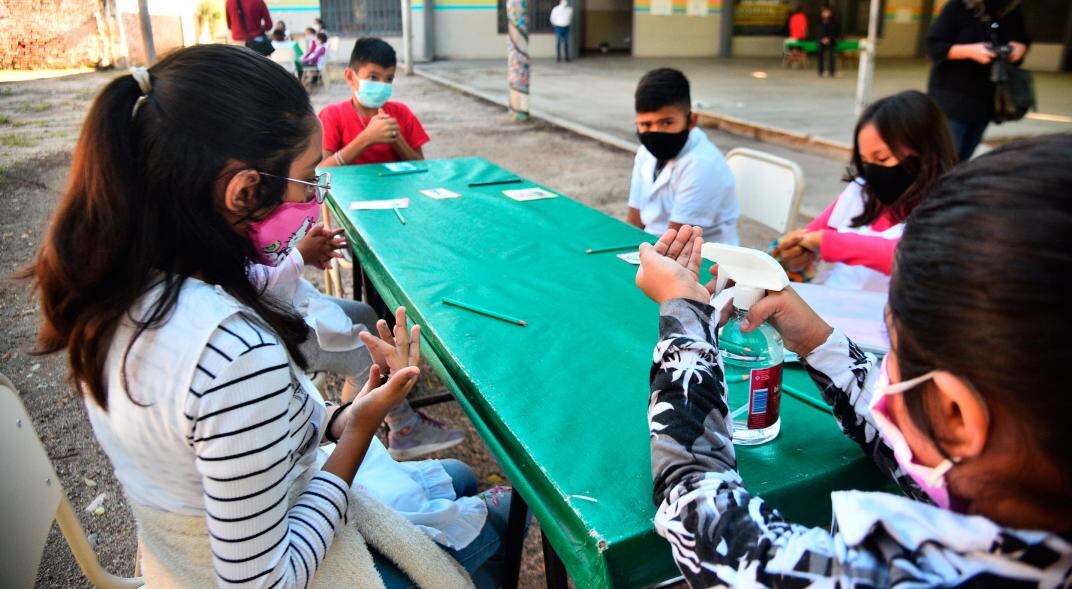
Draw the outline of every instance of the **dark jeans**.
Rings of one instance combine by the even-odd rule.
[[[556,59],[562,60],[563,55],[568,62],[570,59],[570,48],[569,39],[570,27],[561,27],[555,26],[554,28],[556,43]]]
[[[502,541],[506,532],[510,504],[508,491],[499,497],[498,503],[489,505],[488,519],[478,537],[469,545],[459,550],[442,549],[460,563],[471,576],[477,589],[493,589],[501,585],[505,554],[505,547]],[[472,470],[462,462],[451,458],[440,461],[451,478],[457,496],[475,496],[478,491],[478,482]],[[387,589],[411,589],[416,586],[397,566],[370,546],[370,552]]]
[[[960,162],[965,162],[969,160],[980,142],[988,125],[989,121],[977,122],[967,122],[950,119],[948,120],[954,141],[955,148]]]
[[[824,58],[828,60],[828,66],[831,76],[835,75],[836,52],[834,45],[824,45],[820,43],[818,46],[818,72],[820,76],[824,74]]]

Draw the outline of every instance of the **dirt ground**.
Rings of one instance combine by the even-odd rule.
[[[25,285],[7,278],[0,280],[0,369],[18,388],[66,491],[104,566],[115,574],[132,574],[136,544],[135,524],[107,459],[97,444],[81,403],[68,384],[65,356],[31,356],[39,312]],[[537,122],[515,123],[504,110],[415,77],[399,77],[394,95],[411,106],[433,139],[425,148],[427,158],[480,156],[616,217],[624,219],[632,155]],[[38,246],[48,218],[66,181],[71,153],[81,123],[95,93],[116,74],[104,72],[57,79],[0,85],[0,212],[0,275],[7,276],[30,261]],[[446,454],[469,463],[486,486],[503,482],[504,475],[456,404],[450,402],[427,409],[431,416],[469,431],[466,443]],[[89,587],[55,527],[49,538],[36,586],[71,588]],[[533,526],[526,546],[521,586],[528,588],[544,586],[538,526]],[[762,246],[770,242],[772,233],[744,220],[741,229],[744,245]],[[313,93],[315,108],[347,97],[346,85],[336,82],[330,90]],[[413,396],[446,391],[435,376],[425,379]],[[106,495],[103,515],[88,514],[83,508],[102,492]],[[319,283],[319,273],[309,271],[307,277]]]

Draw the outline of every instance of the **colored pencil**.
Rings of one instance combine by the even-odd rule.
[[[406,220],[405,219],[401,213],[398,207],[394,207],[393,209],[394,213],[400,222],[400,223],[404,225],[406,224]]]
[[[520,183],[524,180],[517,178],[512,179],[506,179],[490,181],[482,182],[476,182],[468,184],[468,187],[476,187],[498,185],[507,184]]]
[[[423,169],[405,170],[393,172],[382,172],[378,173],[378,176],[393,176],[413,174],[424,173],[428,171],[428,169]]]
[[[525,326],[528,324],[525,321],[509,316],[458,301],[450,298],[445,297],[441,300],[445,304],[471,311],[472,312],[521,326]]]
[[[604,246],[587,249],[585,253],[588,254],[596,254],[632,249],[639,249],[639,242],[634,244],[624,244],[616,246]]]
[[[801,401],[825,412],[830,412],[831,408],[826,404],[815,399],[809,395],[805,394],[783,384],[781,388],[782,392]]]

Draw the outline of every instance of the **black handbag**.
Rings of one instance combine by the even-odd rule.
[[[992,22],[990,15],[984,12],[979,17],[990,33],[992,47],[998,56],[991,62],[991,80],[994,84],[994,104],[992,120],[996,124],[1024,119],[1028,111],[1036,109],[1036,100],[1032,73],[1009,61],[1010,51],[1007,45],[998,37],[998,22]]]
[[[245,42],[245,46],[262,55],[267,56],[271,55],[274,51],[274,47],[269,39],[262,33],[252,38],[247,38]],[[239,19],[239,24],[243,31],[248,36],[248,32],[246,28],[246,24],[244,10],[242,4],[242,0],[235,0]]]

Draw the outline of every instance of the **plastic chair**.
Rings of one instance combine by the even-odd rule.
[[[292,48],[286,47],[276,47],[270,57],[273,61],[277,63],[293,75],[296,75],[296,65],[295,67],[296,56],[295,52]]]
[[[328,38],[327,45],[327,49],[323,57],[320,61],[319,68],[321,72],[321,76],[322,84],[325,89],[330,89],[331,82],[330,69],[331,71],[330,61],[337,53],[339,42],[339,37],[333,36]]]
[[[0,472],[4,473],[0,491],[0,514],[4,527],[3,539],[0,548],[0,578],[4,587],[33,587],[52,522],[56,521],[82,571],[93,586],[103,589],[131,589],[143,587],[144,581],[140,578],[123,578],[112,575],[101,566],[75,513],[63,490],[47,454],[13,385],[6,377],[0,374]]]
[[[737,193],[741,214],[775,230],[781,234],[791,229],[797,215],[804,188],[804,176],[800,167],[793,161],[764,152],[748,148],[734,148],[726,156],[726,161],[735,176]]]

